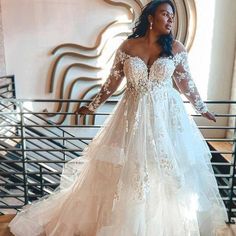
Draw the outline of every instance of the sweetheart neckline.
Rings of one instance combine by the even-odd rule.
[[[168,57],[159,57],[155,59],[151,65],[152,66],[148,66],[142,58],[138,56],[128,56],[131,58],[136,58],[140,60],[144,65],[149,72],[150,72],[150,71],[154,65],[155,63],[156,65],[156,62],[162,59],[171,59]]]
[[[143,59],[141,57],[137,56],[133,56],[129,55],[129,59],[130,58],[138,59],[145,67],[147,74],[148,79],[149,79],[150,73],[153,67],[157,62],[158,61],[161,59],[171,59],[168,57],[159,57],[153,61],[152,65],[149,67],[147,65]]]
[[[144,65],[146,68],[148,72],[150,72],[152,68],[156,63],[157,61],[165,59],[173,59],[177,56],[181,54],[183,54],[188,53],[184,51],[178,52],[172,56],[164,57],[157,57],[153,62],[150,67],[149,67],[141,57],[136,55],[137,56],[133,56],[123,51],[123,53],[127,56],[129,57],[127,58],[136,58],[140,60]]]

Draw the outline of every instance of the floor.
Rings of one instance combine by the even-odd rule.
[[[0,236],[9,236],[13,235],[9,232],[7,225],[8,227],[8,222],[15,216],[13,215],[3,215],[5,216],[0,216]]]
[[[233,150],[233,144],[228,142],[207,142],[214,148],[216,149],[214,150],[225,152],[232,152]],[[232,158],[232,154],[220,154],[229,162],[231,162]]]

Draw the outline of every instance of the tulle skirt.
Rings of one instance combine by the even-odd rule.
[[[113,114],[107,118],[104,124],[91,142],[84,150],[81,156],[66,163],[63,168],[60,185],[53,193],[25,206],[9,224],[11,232],[18,236],[155,236],[217,236],[217,230],[225,226],[227,219],[227,212],[219,193],[217,184],[211,164],[211,153],[194,121],[187,113],[179,93],[173,88],[160,90],[157,88],[149,94],[141,95],[131,93],[127,90],[115,108]]]

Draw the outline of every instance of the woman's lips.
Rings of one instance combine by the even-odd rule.
[[[171,30],[172,26],[170,25],[166,25],[166,29]]]

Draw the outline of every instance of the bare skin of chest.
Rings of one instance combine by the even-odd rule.
[[[143,40],[139,40],[135,39],[138,41],[134,42],[134,41],[129,43],[128,53],[133,56],[137,56],[141,59],[143,60],[143,61],[146,65],[149,71],[152,65],[156,60],[156,59],[160,57],[161,49],[162,48],[156,45],[150,47],[147,43],[142,41]]]

